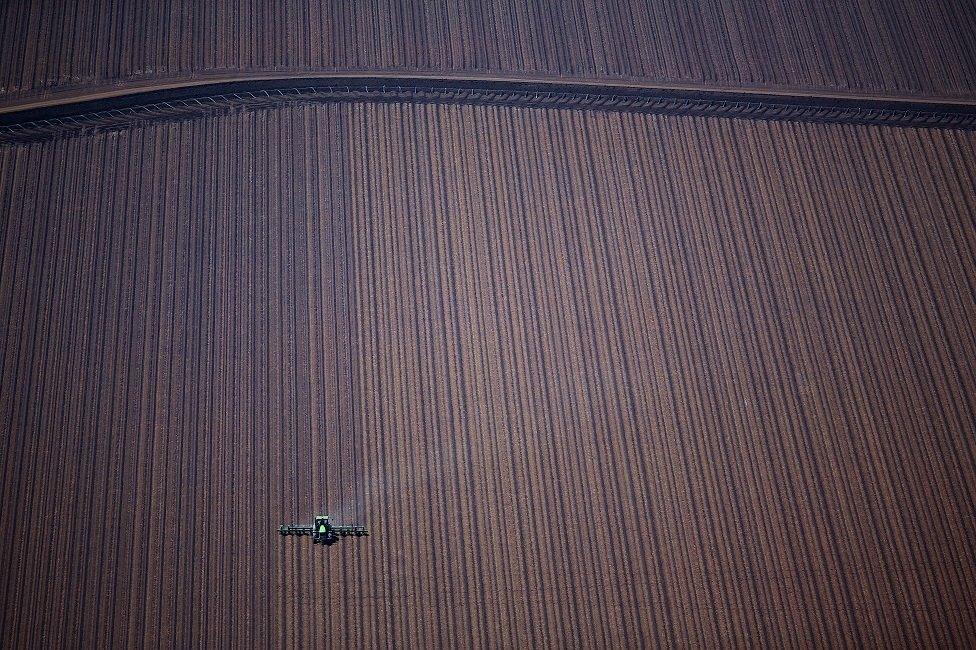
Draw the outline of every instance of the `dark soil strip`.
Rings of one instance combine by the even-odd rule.
[[[79,131],[123,128],[143,121],[195,117],[235,109],[251,109],[291,103],[369,101],[497,105],[546,108],[579,108],[641,113],[911,127],[973,129],[976,124],[976,104],[859,97],[822,97],[754,92],[740,92],[547,82],[371,77],[353,78],[325,77],[248,80],[142,90],[129,94],[60,103],[0,114],[0,142],[23,142]]]

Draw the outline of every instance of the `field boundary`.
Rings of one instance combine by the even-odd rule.
[[[366,102],[494,105],[531,108],[599,110],[673,115],[922,128],[976,129],[976,104],[962,102],[916,101],[894,98],[795,95],[751,90],[739,91],[549,81],[398,77],[287,77],[143,88],[130,92],[93,95],[81,100],[69,99],[0,113],[0,142],[25,142],[65,135],[126,128],[143,122],[186,119],[234,110],[252,110],[299,103]]]

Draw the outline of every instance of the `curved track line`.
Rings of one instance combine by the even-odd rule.
[[[382,76],[335,76],[251,75],[243,77],[186,81],[99,91],[60,100],[50,98],[0,113],[0,141],[21,141],[92,128],[120,128],[146,120],[184,118],[224,109],[270,106],[290,102],[382,101],[507,105],[537,108],[575,108],[668,114],[912,127],[976,129],[976,103],[961,101],[937,101],[873,96],[789,94],[748,89],[723,90],[681,86],[652,86],[640,84],[600,84],[590,81],[468,77]]]
[[[777,98],[782,99],[801,98],[836,101],[882,102],[909,106],[919,104],[964,107],[976,107],[976,98],[944,98],[935,96],[878,94],[803,88],[743,86],[715,86],[687,83],[652,82],[606,78],[572,78],[553,76],[527,75],[453,74],[373,72],[365,71],[342,71],[323,73],[291,72],[262,72],[239,74],[202,74],[193,79],[181,78],[158,78],[151,81],[129,81],[119,84],[91,89],[74,89],[0,103],[0,115],[23,112],[60,105],[74,104],[168,90],[181,90],[213,85],[256,83],[274,81],[293,81],[295,86],[319,82],[340,83],[344,80],[372,80],[388,82],[393,79],[405,85],[413,85],[418,82],[500,83],[554,85],[594,88],[615,88],[649,92],[693,92],[705,94],[734,94],[761,99]]]

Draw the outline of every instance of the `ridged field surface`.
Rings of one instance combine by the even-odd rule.
[[[4,646],[326,647],[945,646],[976,639],[976,440],[976,263],[976,136],[972,133],[547,110],[393,104],[323,104],[242,113],[0,148],[0,555],[0,637]],[[275,531],[324,511],[370,527],[371,536],[326,549]]]
[[[191,79],[200,75],[265,71],[326,72],[342,70],[476,74],[519,74],[732,86],[778,87],[976,98],[976,13],[971,0],[925,1],[858,0],[853,2],[815,3],[799,0],[514,0],[365,0],[349,3],[326,0],[288,0],[283,2],[170,0],[154,2],[10,0],[0,10],[0,100],[43,95],[47,90],[88,90],[120,83]]]

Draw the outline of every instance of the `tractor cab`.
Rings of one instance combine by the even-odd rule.
[[[320,515],[314,517],[313,532],[313,544],[317,544],[332,545],[339,541],[339,536],[330,521],[330,517],[326,515]]]

